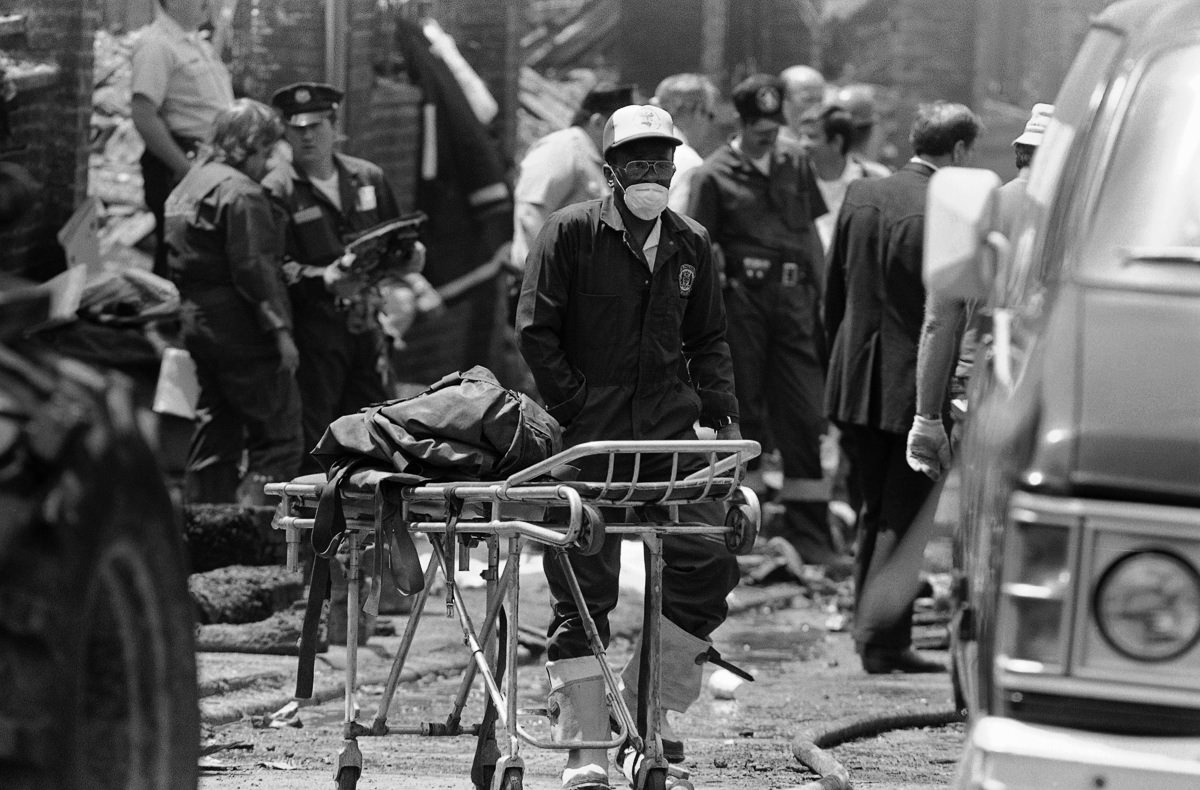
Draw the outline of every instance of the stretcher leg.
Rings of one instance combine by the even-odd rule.
[[[496,764],[493,788],[497,790],[520,790],[524,772],[524,763],[520,755],[520,739],[517,733],[518,698],[517,659],[519,612],[521,539],[517,535],[508,538],[508,551],[506,567],[516,569],[511,583],[503,589],[507,602],[506,638],[503,647],[507,669],[505,677],[506,688],[507,724],[505,731],[508,743],[506,753]]]
[[[580,616],[581,624],[605,680],[607,702],[616,719],[618,727],[618,741],[629,739],[639,752],[642,748],[642,740],[632,715],[618,691],[618,681],[608,662],[606,648],[600,637],[573,569],[570,564],[566,550],[555,549],[555,559],[561,568]]]
[[[465,607],[459,605],[449,606],[457,615],[464,638],[471,652],[474,663],[479,672],[489,696],[501,712],[506,710],[495,678],[492,673],[470,616]],[[441,544],[433,540],[432,545],[439,562],[443,565],[443,573],[452,574],[447,562],[447,556]],[[493,607],[486,613],[485,622],[494,622],[504,598],[497,598]],[[511,576],[515,574],[516,568],[506,567],[501,584],[511,583]],[[507,714],[498,713],[507,726]]]
[[[640,732],[644,734],[644,746],[636,751],[641,753],[631,761],[622,761],[630,774],[628,778],[635,790],[660,790],[666,786],[668,763],[664,755],[660,732],[661,701],[660,696],[661,674],[661,645],[662,579],[663,561],[662,538],[655,530],[643,535],[646,563],[646,583],[644,599],[643,636],[640,657],[637,719]]]
[[[411,609],[403,636],[392,665],[386,687],[370,729],[371,735],[385,735],[390,732],[386,722],[391,702],[393,701],[406,660],[412,645],[429,596],[430,590],[438,572],[436,559],[431,557],[424,575],[424,584],[421,590],[417,593]]]
[[[499,554],[497,537],[492,535],[486,538],[487,568],[482,574],[486,584],[486,608],[490,612],[494,605],[499,606],[499,625],[496,631],[499,643],[491,637],[490,623],[485,622],[480,640],[484,646],[485,660],[490,664],[497,679],[503,678],[506,668],[503,653],[508,622],[503,609],[503,598],[499,583]],[[478,729],[476,746],[471,769],[471,777],[476,790],[490,790],[497,760],[501,756],[494,732],[498,709],[490,698],[485,701],[484,712]],[[456,708],[460,717],[462,707]],[[462,701],[465,706],[465,696]]]
[[[345,687],[343,743],[335,772],[335,779],[339,790],[353,790],[362,771],[362,755],[357,743],[355,723],[355,711],[359,617],[360,596],[358,583],[360,572],[360,538],[357,530],[347,530],[349,560],[348,577]]]

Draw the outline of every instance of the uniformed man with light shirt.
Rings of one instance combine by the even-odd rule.
[[[141,160],[145,200],[156,221],[156,250],[154,272],[167,277],[167,254],[164,242],[164,206],[168,195],[188,171],[199,146],[208,140],[217,114],[231,106],[234,99],[230,74],[209,43],[197,29],[210,18],[209,0],[159,0],[156,18],[141,34],[132,53],[131,72],[131,118],[146,147]]]

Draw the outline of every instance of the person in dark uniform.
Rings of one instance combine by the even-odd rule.
[[[613,112],[602,134],[606,176],[614,192],[605,198],[573,204],[551,215],[536,238],[527,260],[516,323],[520,347],[552,415],[563,425],[565,446],[601,439],[695,440],[694,423],[718,429],[718,439],[739,439],[738,411],[717,269],[707,232],[695,222],[666,208],[675,148],[680,144],[669,113],[659,107],[630,105]],[[699,694],[709,635],[727,614],[725,597],[738,581],[737,563],[723,548],[695,537],[672,536],[665,539],[661,644],[664,673],[659,691],[664,710],[685,711]],[[557,740],[598,740],[610,737],[602,673],[589,648],[580,615],[557,563],[548,556],[545,567],[554,606],[547,652],[553,730]],[[569,558],[603,642],[609,638],[608,614],[617,603],[621,536],[611,535],[597,556]],[[609,788],[605,749],[570,750],[562,786],[579,789]],[[680,520],[722,524],[724,510],[717,502],[680,507]],[[670,731],[664,717],[660,731],[667,760],[683,760],[683,744]],[[626,702],[635,704],[639,661],[634,659],[622,675]],[[582,469],[580,478],[604,479],[603,469]]]
[[[294,376],[299,356],[291,335],[292,317],[281,268],[284,246],[282,217],[259,182],[268,170],[268,161],[283,131],[271,107],[243,98],[218,115],[214,124],[212,153],[186,175],[167,199],[165,209],[169,272],[179,289],[183,306],[182,338],[196,364],[200,388],[198,419],[186,472],[187,498],[193,502],[258,501],[264,482],[290,479],[299,468],[302,447],[299,427],[300,399]],[[239,471],[244,450],[249,458],[244,476]]]
[[[915,416],[917,355],[926,299],[921,273],[926,195],[930,177],[942,166],[967,164],[981,127],[978,117],[962,104],[937,102],[920,107],[909,137],[915,155],[895,174],[883,179],[859,179],[849,185],[835,229],[830,251],[825,303],[825,325],[832,347],[825,401],[826,414],[841,428],[842,440],[863,497],[855,568],[856,596],[860,600],[896,550],[934,484],[931,479],[908,467],[905,442]],[[922,657],[911,649],[912,606],[907,604],[885,619],[868,617],[866,612],[856,613],[854,636],[864,669],[869,673],[946,671],[942,664]]]
[[[784,537],[807,564],[829,564],[839,559],[828,524],[829,487],[821,467],[820,442],[826,425],[822,410],[824,345],[819,315],[821,267],[820,246],[814,221],[827,212],[811,164],[802,147],[777,139],[783,120],[783,83],[776,76],[753,75],[735,87],[731,98],[742,121],[739,133],[707,158],[693,177],[689,215],[709,229],[725,260],[725,301],[729,314],[729,337],[745,436],[780,448],[785,482],[778,496],[785,506],[782,517],[767,526],[766,534]]]
[[[264,180],[264,185],[286,208],[289,216],[287,258],[284,269],[294,310],[296,340],[301,360],[297,376],[302,396],[305,450],[313,449],[332,419],[389,397],[385,384],[389,371],[386,341],[371,304],[350,297],[339,282],[346,244],[362,232],[400,215],[396,199],[380,167],[370,162],[336,152],[336,114],[343,94],[328,84],[298,83],[277,90],[271,100],[284,119],[286,139],[292,149],[292,163],[274,169]],[[306,472],[320,472],[320,465],[306,453],[302,470]],[[424,261],[419,250],[408,264],[417,269]]]

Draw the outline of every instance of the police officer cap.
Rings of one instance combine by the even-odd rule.
[[[342,92],[330,85],[321,83],[302,82],[286,86],[276,91],[271,98],[271,104],[280,110],[287,125],[301,127],[316,124],[328,117],[328,113],[337,109],[343,96]]]
[[[672,117],[665,109],[651,105],[629,105],[618,109],[609,117],[602,134],[602,150],[605,155],[613,148],[638,139],[655,138],[666,140],[675,146],[681,145],[682,141],[676,134]]]
[[[777,77],[766,74],[755,74],[742,81],[732,90],[732,101],[737,112],[744,123],[751,123],[760,119],[764,119],[783,124],[785,120],[782,109],[784,90],[783,82]]]

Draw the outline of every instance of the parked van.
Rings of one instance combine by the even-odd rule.
[[[956,537],[957,597],[953,652],[956,687],[969,711],[969,736],[955,787],[975,790],[1073,788],[1200,788],[1200,3],[1195,0],[1130,0],[1113,4],[1095,18],[1055,102],[1055,114],[1035,158],[1023,212],[1008,238],[993,229],[995,174],[978,170],[945,168],[932,179],[927,217],[925,275],[929,288],[980,301],[989,325],[970,388],[966,429],[960,453],[961,521]]]

